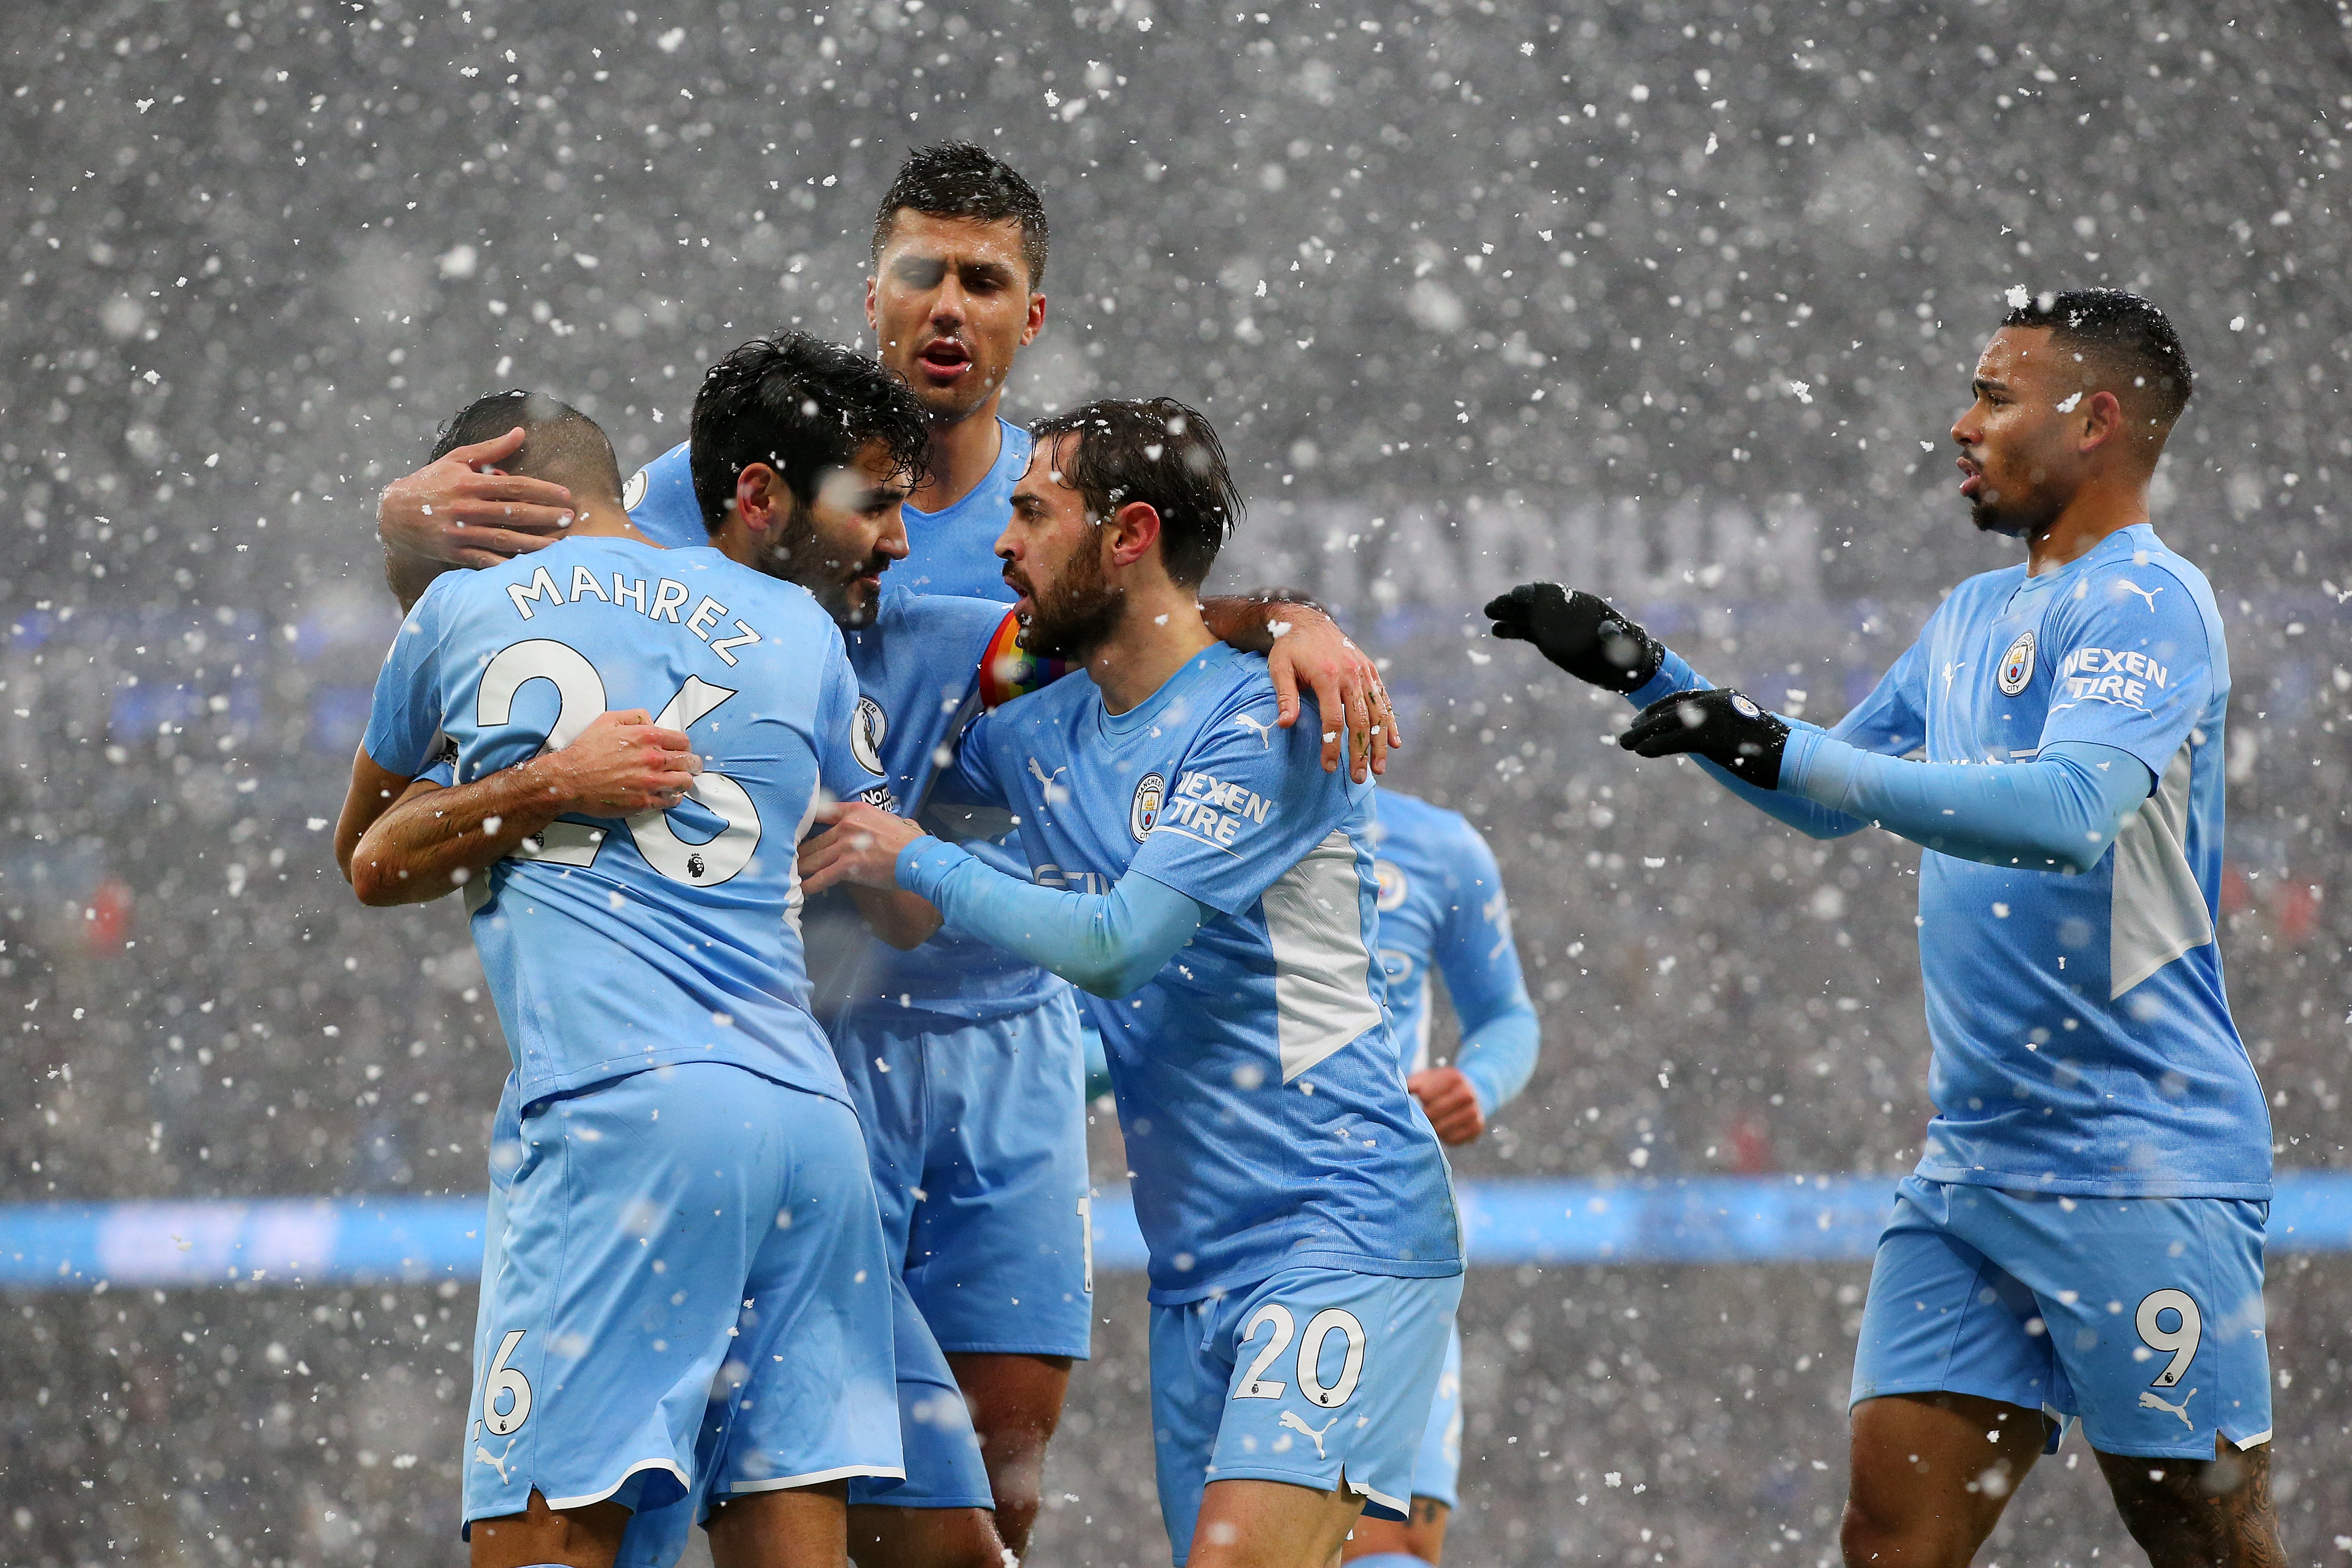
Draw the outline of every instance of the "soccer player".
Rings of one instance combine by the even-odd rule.
[[[1971,404],[1951,429],[1976,527],[2025,541],[2026,562],[1962,581],[1864,702],[1828,731],[1765,713],[1738,692],[1712,688],[1639,627],[1591,595],[1529,584],[1489,604],[1496,635],[1531,641],[1558,665],[1643,707],[1620,743],[1647,757],[1689,752],[1738,795],[1816,838],[1881,825],[1921,845],[1919,922],[1936,1115],[1883,1235],[1866,1301],[1853,1386],[1852,1479],[1843,1532],[1847,1563],[1964,1564],[1988,1536],[2023,1473],[2079,1419],[2128,1530],[2157,1564],[2273,1564],[2282,1561],[2269,1494],[2271,1411],[2261,1284],[2273,1163],[2266,1104],[2224,998],[2214,920],[2221,863],[2228,665],[2221,617],[2203,573],[2164,543],[2148,521],[2147,484],[2193,384],[2180,340],[2155,305],[2119,290],[2049,295],[2012,308],[1979,359]]]
[[[581,500],[571,534],[546,552],[436,580],[406,619],[383,665],[336,839],[341,862],[364,903],[422,902],[460,885],[515,1064],[502,1097],[466,1451],[463,1512],[476,1567],[613,1564],[634,1517],[690,1497],[708,1512],[718,1562],[831,1566],[844,1560],[847,1479],[902,1474],[892,1353],[889,1268],[851,1100],[809,1006],[794,914],[800,900],[792,852],[823,791],[856,788],[855,681],[836,629],[810,595],[704,549],[663,551],[627,523],[610,444],[591,420],[552,401],[504,394],[470,404],[441,438],[446,450],[520,424],[517,468],[562,479]],[[847,433],[885,485],[920,460],[921,423],[909,408]]]
[[[1039,443],[999,545],[1032,655],[1082,662],[1091,679],[1063,681],[983,716],[963,733],[940,795],[1015,812],[1031,874],[1008,876],[903,819],[853,802],[820,813],[836,825],[803,859],[813,890],[845,880],[920,893],[959,929],[1041,964],[1079,985],[1107,1047],[1150,1264],[1153,1415],[1160,1498],[1177,1563],[1322,1567],[1362,1508],[1402,1519],[1460,1286],[1460,1233],[1439,1145],[1398,1072],[1375,956],[1370,786],[1322,768],[1315,736],[1281,728],[1265,662],[1215,642],[1196,594],[1239,507],[1215,434],[1195,411],[1161,400],[1095,402],[1032,426]]]
[[[845,991],[817,998],[870,1141],[890,1247],[961,1391],[944,1398],[921,1368],[938,1357],[902,1335],[909,1480],[876,1498],[852,1488],[861,1561],[995,1567],[1003,1543],[1023,1553],[1038,1509],[1044,1452],[1058,1420],[1072,1361],[1088,1354],[1088,1212],[1077,1011],[1061,981],[985,944],[947,934],[909,955],[866,939],[837,968]],[[1045,320],[1046,214],[1035,190],[1011,166],[971,144],[949,143],[916,152],[877,208],[868,308],[886,364],[912,388],[929,423],[925,471],[889,581],[861,623],[844,625],[862,685],[857,734],[869,799],[899,810],[919,805],[940,747],[971,700],[998,701],[1057,672],[1019,658],[995,546],[1031,438],[998,414],[1008,369]],[[538,546],[559,529],[568,498],[561,489],[475,468],[503,455],[492,444],[394,482],[379,513],[394,591],[410,597],[436,572]],[[1312,604],[1271,593],[1207,601],[1216,633],[1270,654],[1285,726],[1299,717],[1304,683],[1325,715],[1324,765],[1335,767],[1349,727],[1357,774],[1377,768],[1396,735],[1385,692],[1370,662]],[[706,504],[691,443],[680,443],[631,478],[625,494],[634,521],[657,543],[704,543],[735,496],[725,474]],[[972,852],[1019,871],[1018,846],[973,841]],[[923,595],[979,595],[998,603],[930,602],[897,586],[905,581]],[[824,946],[830,923],[817,919],[809,936]]]
[[[1484,837],[1462,815],[1391,789],[1381,789],[1375,829],[1379,957],[1386,973],[1388,1006],[1409,1091],[1420,1101],[1441,1143],[1457,1147],[1481,1137],[1492,1114],[1524,1089],[1535,1065],[1540,1030],[1524,983],[1498,866]],[[1407,1568],[1439,1562],[1457,1493],[1463,1418],[1460,1401],[1461,1339],[1458,1325],[1450,1335],[1444,1364],[1413,1466],[1409,1521],[1368,1518],[1358,1521],[1342,1556],[1360,1568]],[[1430,976],[1441,972],[1463,1037],[1453,1065],[1433,1065],[1429,1040],[1435,1004]]]

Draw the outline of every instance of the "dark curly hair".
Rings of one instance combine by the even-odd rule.
[[[950,141],[912,151],[877,208],[872,233],[872,255],[877,263],[893,232],[899,211],[909,209],[933,217],[968,219],[990,223],[1018,219],[1021,227],[1023,251],[1031,292],[1041,289],[1048,256],[1048,225],[1041,196],[1026,179],[994,154],[971,142]]]
[[[2153,423],[2168,429],[2185,408],[2193,392],[2194,375],[2179,336],[2161,310],[2142,296],[2116,288],[2084,288],[2042,295],[2011,309],[2001,322],[2002,327],[2050,328],[2053,345],[2074,352],[2085,367],[2084,387],[2116,392],[2119,402],[2143,409]]]
[[[1141,500],[1160,515],[1163,561],[1172,580],[1194,588],[1203,580],[1243,513],[1244,505],[1230,476],[1225,454],[1215,433],[1201,413],[1171,397],[1143,400],[1101,399],[1036,421],[1029,427],[1039,448],[1048,450],[1056,438],[1066,434],[1077,438],[1060,472],[1062,480],[1079,493],[1091,515],[1107,519],[1122,505]]]
[[[689,463],[696,496],[709,531],[723,525],[742,470],[756,462],[773,468],[802,507],[812,503],[826,471],[849,465],[868,444],[881,442],[902,474],[919,483],[926,468],[929,425],[912,391],[872,359],[800,331],[745,342],[709,368],[697,394],[691,415]]]

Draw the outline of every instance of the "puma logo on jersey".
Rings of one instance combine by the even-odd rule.
[[[1270,749],[1271,729],[1276,726],[1262,722],[1246,714],[1234,715],[1234,727],[1255,733],[1261,740],[1262,750]]]
[[[1318,1458],[1326,1458],[1323,1437],[1341,1417],[1335,1414],[1320,1430],[1310,1427],[1294,1411],[1284,1410],[1281,1414],[1278,1423],[1279,1427],[1296,1431],[1310,1437],[1316,1447]]]
[[[1032,757],[1027,760],[1028,769],[1041,785],[1050,789],[1060,776],[1068,769],[1066,765],[1055,768],[1049,776],[1035,758]]]
[[[2153,590],[2145,590],[2126,580],[2116,580],[2117,586],[2140,596],[2146,602],[2152,614],[2155,611],[2154,599],[2156,594],[2164,591],[2161,585]]]
[[[477,1461],[489,1466],[499,1475],[502,1485],[511,1484],[507,1467],[513,1448],[519,1440],[519,1437],[509,1438],[505,1452],[494,1457],[485,1448],[478,1444],[475,1449],[474,1458]]]
[[[2179,1405],[2172,1404],[2152,1392],[2145,1391],[2138,1396],[2139,1408],[2163,1410],[2177,1416],[2193,1433],[2195,1426],[2185,1407],[2197,1391],[2193,1386],[2186,1393]]]

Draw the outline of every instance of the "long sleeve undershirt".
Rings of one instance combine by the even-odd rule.
[[[1455,1064],[1476,1092],[1482,1114],[1491,1116],[1524,1089],[1538,1061],[1540,1026],[1530,998],[1522,986],[1499,1012],[1475,1023],[1456,1007],[1464,1032]]]
[[[2119,748],[2084,742],[2053,742],[2029,761],[1997,766],[1918,762],[1856,747],[1817,727],[1792,718],[1778,789],[1765,790],[1739,779],[1714,762],[1696,759],[1728,789],[1760,810],[1814,838],[1835,839],[1874,823],[1938,852],[1981,862],[2074,873],[2092,869],[2153,787],[2153,776],[2137,758]],[[1678,691],[1706,689],[1706,684],[1681,657],[1669,651],[1655,677],[1628,698],[1638,709]]]
[[[924,836],[901,850],[896,866],[898,885],[931,902],[949,926],[1038,964],[1093,995],[1113,998],[1128,995],[1152,978],[1216,910],[1132,870],[1106,894],[1079,894],[1039,887],[995,871],[952,844]]]

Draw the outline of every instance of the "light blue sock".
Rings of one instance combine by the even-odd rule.
[[[1409,1553],[1400,1552],[1384,1552],[1349,1559],[1344,1568],[1432,1568],[1426,1560]]]

